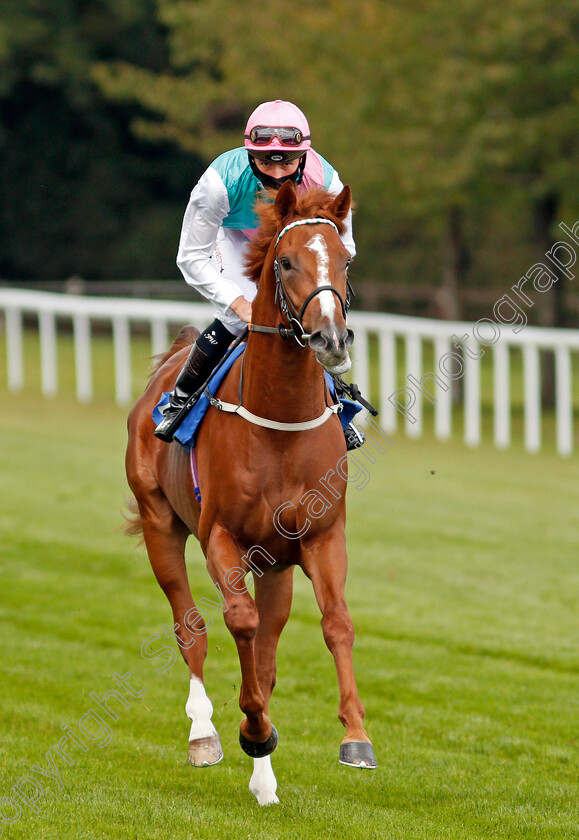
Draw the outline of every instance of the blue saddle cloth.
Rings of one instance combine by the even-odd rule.
[[[203,419],[210,405],[204,392],[173,436],[188,450],[195,446],[196,437]],[[246,344],[242,343],[228,356],[221,368],[217,371],[209,382],[208,388],[211,394],[215,395],[234,362],[245,350]],[[344,398],[339,400],[343,406],[340,416],[342,427],[345,428],[362,408],[359,404]],[[170,392],[165,392],[155,407],[152,416],[157,426],[163,418],[161,410],[168,404]],[[326,373],[326,378],[331,395],[335,398],[335,385],[331,376]]]

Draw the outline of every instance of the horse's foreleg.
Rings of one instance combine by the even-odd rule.
[[[255,601],[259,616],[259,626],[255,641],[255,651],[258,680],[264,697],[264,711],[268,712],[270,699],[276,680],[276,653],[279,637],[286,623],[290,613],[293,589],[293,566],[280,572],[265,573],[261,577],[254,573],[255,585]],[[277,783],[271,764],[271,756],[254,758],[254,766],[249,788],[260,805],[276,804],[280,801],[276,795]]]
[[[250,743],[242,745],[247,752],[253,742],[256,755],[266,755],[274,749],[275,731],[265,711],[265,700],[257,676],[255,640],[259,624],[259,617],[255,602],[246,588],[240,571],[242,566],[240,549],[229,533],[217,523],[211,529],[206,552],[208,569],[213,580],[220,588],[228,604],[224,614],[225,622],[236,643],[241,669],[241,687],[239,705],[246,716],[242,721],[240,729],[241,739]]]
[[[190,590],[184,556],[185,546],[189,531],[175,514],[167,501],[159,492],[153,505],[141,505],[144,538],[152,568],[159,583],[171,605],[174,623],[173,630],[181,653],[189,668],[190,676],[190,688],[185,710],[191,721],[189,740],[189,762],[194,766],[208,766],[219,762],[223,755],[218,735],[211,720],[213,709],[203,684],[203,665],[207,652],[207,637],[205,625],[201,615],[196,609]]]
[[[255,650],[258,679],[264,698],[266,712],[268,712],[269,701],[276,683],[276,653],[279,638],[286,624],[290,614],[293,590],[293,578],[294,566],[279,571],[269,571],[260,576],[254,573],[255,587],[255,601],[259,617],[259,625],[255,641]]]
[[[340,703],[338,717],[347,730],[340,748],[340,762],[359,767],[376,767],[376,762],[370,741],[363,724],[365,711],[357,690],[353,666],[354,629],[344,595],[347,569],[347,558],[344,532],[342,528],[305,544],[301,562],[305,572],[312,581],[316,598],[322,614],[322,627],[325,641],[334,658],[339,685]]]

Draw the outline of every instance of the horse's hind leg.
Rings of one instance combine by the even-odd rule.
[[[255,640],[255,648],[256,666],[259,684],[264,698],[264,711],[268,713],[270,697],[276,682],[276,651],[279,638],[290,614],[293,588],[293,566],[280,572],[266,573],[260,577],[255,575],[255,601],[259,616],[259,625]],[[260,758],[254,758],[254,770],[248,787],[260,805],[277,804],[279,801],[276,795],[277,783],[271,764],[271,755]]]
[[[240,741],[247,754],[267,755],[274,750],[277,742],[276,732],[264,710],[265,703],[257,675],[255,641],[259,624],[258,612],[254,601],[243,583],[239,583],[237,570],[241,568],[241,553],[239,547],[227,530],[219,524],[214,524],[209,535],[206,553],[208,570],[215,584],[219,586],[223,593],[227,592],[227,608],[224,613],[225,622],[236,644],[241,670],[240,708],[246,715],[240,725]]]
[[[181,653],[189,668],[190,676],[190,691],[186,706],[186,715],[192,720],[189,740],[189,762],[194,766],[209,766],[220,761],[223,755],[218,735],[211,719],[213,708],[203,685],[203,665],[207,652],[207,637],[205,624],[193,601],[187,575],[184,552],[189,531],[176,515],[160,490],[150,495],[147,504],[140,502],[144,538],[152,568],[159,583],[171,605],[175,627],[165,629],[174,631]]]

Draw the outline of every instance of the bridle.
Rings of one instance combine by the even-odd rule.
[[[302,225],[325,224],[329,225],[339,234],[338,228],[331,220],[323,218],[311,218],[294,221],[285,226],[278,235],[274,247],[274,258],[273,267],[276,284],[275,295],[275,301],[278,305],[281,315],[286,318],[290,325],[289,329],[280,323],[277,327],[268,327],[251,324],[248,329],[252,332],[261,332],[278,334],[283,338],[293,337],[301,347],[306,347],[310,338],[310,334],[306,333],[303,326],[303,319],[307,306],[317,295],[324,291],[329,291],[336,295],[340,303],[343,315],[346,319],[351,303],[351,299],[354,294],[351,284],[347,279],[347,291],[345,300],[335,287],[329,284],[319,286],[306,297],[298,311],[291,300],[283,281],[281,269],[277,255],[277,248],[281,239],[289,230]]]

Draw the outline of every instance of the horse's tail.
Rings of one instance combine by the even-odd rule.
[[[123,530],[124,534],[129,537],[142,537],[142,521],[135,497],[131,497],[126,503],[127,513],[122,513],[127,523]]]
[[[165,363],[169,359],[180,350],[187,346],[191,345],[196,341],[200,334],[196,328],[190,325],[182,327],[172,344],[170,348],[166,351],[153,357],[153,366],[151,371],[150,378],[153,378],[158,371]]]

